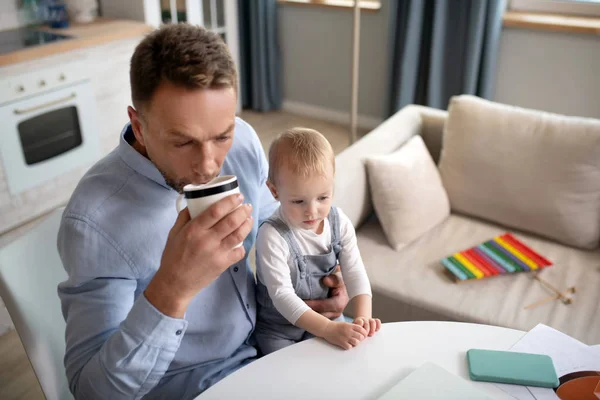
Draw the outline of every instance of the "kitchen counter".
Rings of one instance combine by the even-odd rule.
[[[40,27],[35,29],[74,37],[70,39],[27,48],[4,54],[0,54],[0,67],[5,66],[71,51],[99,45],[118,40],[126,39],[143,35],[153,30],[153,28],[141,22],[129,20],[98,19],[90,24],[71,24],[68,28],[60,29],[53,29],[46,27]]]

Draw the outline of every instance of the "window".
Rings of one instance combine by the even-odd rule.
[[[547,13],[552,13],[588,16],[600,16],[600,0],[510,0],[510,9],[514,11],[521,11]]]

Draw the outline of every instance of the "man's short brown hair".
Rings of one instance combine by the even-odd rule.
[[[149,102],[157,88],[163,80],[191,89],[201,89],[208,88],[215,89],[233,87],[237,92],[237,78],[235,64],[227,47],[219,35],[200,27],[187,24],[172,24],[163,26],[152,32],[138,44],[131,59],[130,70],[130,79],[133,105],[138,108]]]

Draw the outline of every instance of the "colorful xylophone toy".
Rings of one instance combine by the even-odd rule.
[[[456,281],[464,281],[472,279],[479,279],[504,274],[539,270],[552,265],[550,261],[536,252],[508,232],[493,239],[467,250],[459,252],[441,260],[442,265],[448,270]]]

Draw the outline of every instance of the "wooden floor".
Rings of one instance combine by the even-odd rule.
[[[42,392],[24,351],[20,339],[14,330],[0,336],[0,399],[7,400],[17,399],[30,400],[44,399]]]
[[[18,336],[14,330],[0,336],[0,400],[31,400],[44,399],[43,395]],[[316,129],[328,138],[336,154],[348,146],[349,142],[349,127],[279,111],[275,112],[261,113],[245,111],[240,116],[253,126],[261,140],[266,151],[275,137],[286,129],[301,126]],[[5,244],[13,240],[15,235],[14,231],[10,236],[6,235],[0,237],[0,243]],[[366,131],[359,131],[359,135],[364,135]],[[18,229],[17,233],[23,231]]]
[[[253,126],[260,138],[266,153],[271,143],[277,135],[287,129],[294,127],[305,127],[315,129],[322,133],[330,142],[336,154],[340,152],[347,147],[349,143],[350,131],[348,126],[344,126],[337,124],[278,111],[274,112],[261,113],[245,111],[240,116]],[[361,136],[367,133],[367,131],[359,129],[358,134]]]

